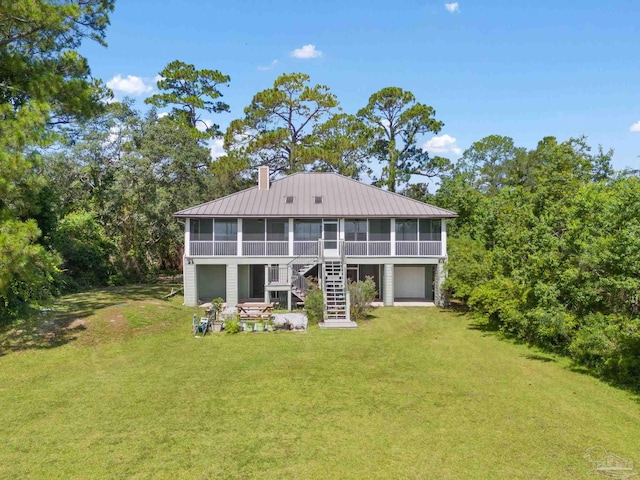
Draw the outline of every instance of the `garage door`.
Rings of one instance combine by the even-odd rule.
[[[396,266],[395,269],[394,281],[395,287],[394,296],[397,298],[425,298],[425,266]]]

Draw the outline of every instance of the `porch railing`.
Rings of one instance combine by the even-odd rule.
[[[243,256],[288,256],[289,252],[289,246],[288,241],[243,241],[242,250]]]
[[[195,256],[237,256],[237,241],[190,241],[190,255]]]
[[[396,256],[441,256],[441,242],[437,241],[396,241]]]
[[[316,239],[312,241],[294,241],[294,252],[293,252],[295,256],[316,256],[320,253],[318,247],[319,243]]]
[[[391,250],[392,242],[388,241],[337,241],[339,250],[343,245],[344,251],[338,252],[347,256],[391,256]],[[237,241],[190,241],[190,256],[237,256]],[[242,241],[242,256],[289,256],[289,243],[285,241]],[[395,256],[442,256],[442,245],[440,241],[395,241]],[[323,241],[293,241],[293,256],[304,256],[315,257],[321,254],[319,247]]]
[[[289,285],[291,281],[289,271],[288,265],[270,265],[268,269],[267,281],[268,285]]]

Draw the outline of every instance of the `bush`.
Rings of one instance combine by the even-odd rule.
[[[239,319],[235,318],[230,320],[225,321],[225,332],[228,334],[236,334],[240,332],[240,324]]]
[[[322,290],[318,286],[317,282],[312,279],[307,279],[307,292],[305,298],[305,309],[307,316],[309,325],[314,325],[323,320],[324,308],[324,298]]]
[[[375,283],[371,277],[366,277],[364,281],[351,282],[348,284],[348,288],[350,296],[350,308],[351,320],[356,321],[366,319],[369,313],[372,309],[371,305],[377,295],[377,292]]]

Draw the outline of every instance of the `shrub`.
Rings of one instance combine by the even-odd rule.
[[[371,305],[377,295],[376,285],[372,278],[367,276],[364,281],[351,282],[348,284],[348,288],[350,296],[350,308],[351,320],[356,321],[366,319],[369,313],[372,309]]]
[[[238,319],[234,318],[235,319],[227,320],[225,323],[225,332],[228,334],[236,334],[240,332],[240,323]]]
[[[305,298],[305,309],[307,316],[309,325],[314,325],[318,323],[323,319],[324,307],[324,299],[322,290],[318,286],[317,282],[312,279],[307,279],[307,292]]]

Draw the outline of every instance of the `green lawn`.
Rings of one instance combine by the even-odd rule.
[[[379,308],[372,319],[353,331],[327,331],[312,327],[308,333],[213,335],[197,340],[190,335],[191,315],[198,310],[181,306],[181,296],[164,302],[158,298],[169,289],[165,286],[109,289],[63,298],[51,318],[69,329],[62,333],[36,329],[33,323],[21,326],[21,334],[2,333],[0,347],[0,478],[151,478],[155,479],[254,478],[326,478],[566,479],[595,478],[583,456],[587,448],[598,445],[640,465],[640,404],[638,398],[571,369],[565,361],[502,340],[475,328],[468,317],[431,308]]]

